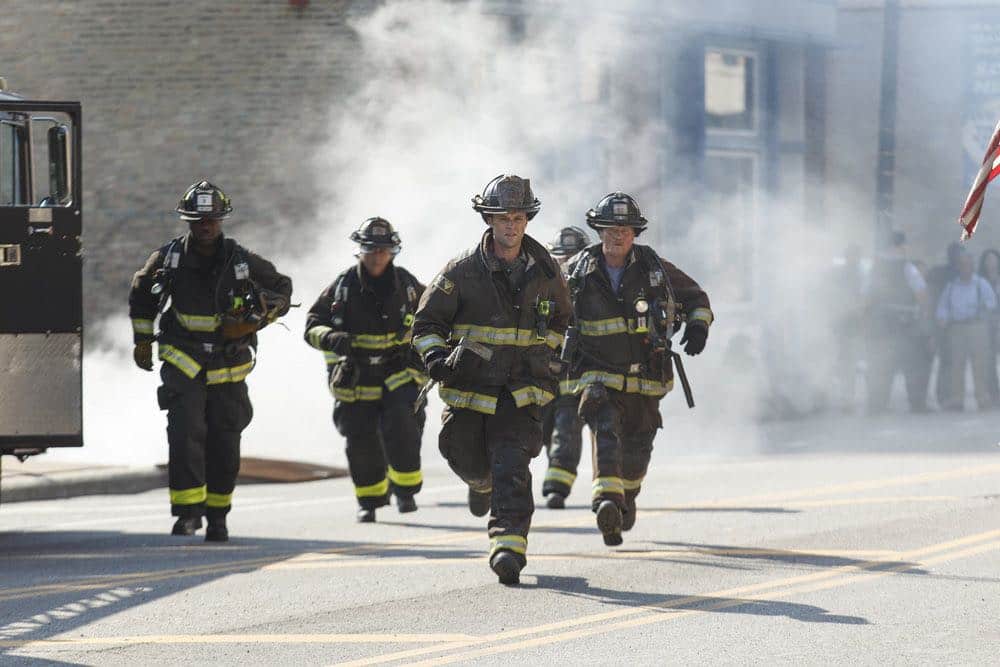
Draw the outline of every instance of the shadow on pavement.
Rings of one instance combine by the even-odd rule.
[[[662,611],[650,608],[651,612],[691,611],[745,614],[760,616],[783,616],[800,622],[869,625],[869,621],[863,617],[835,615],[822,608],[812,605],[773,600],[756,600],[696,595],[658,594],[614,590],[590,586],[585,578],[539,575],[535,584],[521,583],[522,588],[533,588],[551,590],[567,595],[614,605],[662,607]]]
[[[51,638],[107,617],[231,575],[249,573],[308,554],[358,556],[366,559],[483,557],[482,549],[345,541],[303,540],[237,537],[222,545],[205,544],[203,535],[176,537],[159,533],[125,533],[114,531],[3,532],[3,553],[0,557],[0,665],[24,642]],[[29,659],[17,654],[18,662]]]
[[[660,542],[654,541],[650,543],[668,547],[688,549],[693,554],[702,554],[716,556],[722,558],[731,558],[772,561],[796,565],[806,565],[827,568],[832,568],[849,566],[861,568],[873,572],[904,569],[908,573],[926,575],[927,571],[918,567],[916,563],[897,561],[865,560],[827,554],[819,554],[802,551],[700,544],[681,542]]]

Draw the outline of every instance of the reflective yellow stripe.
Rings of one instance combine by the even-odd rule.
[[[580,320],[578,324],[581,335],[588,336],[600,336],[620,334],[629,332],[628,327],[623,317],[617,317],[601,320]]]
[[[559,334],[553,331],[549,330],[546,337],[546,343],[550,348],[555,349],[559,348],[563,343],[565,337],[561,334]]]
[[[411,381],[421,386],[426,383],[426,377],[414,368],[407,368],[402,371],[391,375],[386,378],[384,382],[385,385],[391,392]]]
[[[625,393],[639,394],[649,396],[662,396],[672,390],[673,385],[672,381],[665,384],[658,381],[636,376],[631,376],[627,378]]]
[[[508,550],[522,555],[526,555],[527,546],[527,542],[526,538],[516,535],[504,535],[492,538],[490,545],[490,557],[500,550]]]
[[[200,372],[202,368],[194,359],[174,346],[163,344],[158,345],[158,355],[161,360],[168,362],[175,366],[189,378],[194,379]]]
[[[151,335],[154,333],[154,323],[152,319],[132,318],[132,324],[134,333],[138,334]]]
[[[640,489],[644,478],[640,478],[635,480],[623,479],[623,488],[627,491],[636,490]]]
[[[468,340],[488,345],[501,346],[528,347],[547,343],[547,338],[539,339],[534,329],[500,328],[469,324],[454,324],[452,334],[452,340],[458,340],[464,337]]]
[[[714,320],[714,315],[710,309],[704,308],[697,308],[692,311],[688,317],[688,321],[701,321],[709,325],[711,325]]]
[[[345,358],[334,352],[328,351],[324,351],[323,353],[326,364],[329,365],[336,364],[342,361]]]
[[[232,503],[233,493],[225,494],[220,494],[208,492],[206,499],[206,507],[219,508],[229,507]]]
[[[356,497],[360,498],[371,497],[378,497],[385,496],[389,490],[389,483],[388,479],[384,479],[375,484],[367,486],[356,486],[355,489]]]
[[[517,407],[521,408],[532,404],[540,406],[546,405],[555,398],[552,394],[536,386],[531,385],[517,389],[511,392]]]
[[[169,491],[171,504],[180,505],[188,505],[199,504],[206,501],[207,493],[207,487],[203,484],[202,486],[180,490],[170,489]]]
[[[399,472],[389,465],[388,470],[388,479],[397,486],[416,486],[422,484],[422,472],[419,470],[411,472]]]
[[[381,386],[358,386],[351,388],[347,388],[333,387],[333,394],[336,399],[342,402],[351,403],[358,401],[376,401],[382,399],[383,390]]]
[[[552,481],[562,483],[568,486],[572,486],[576,479],[577,475],[569,471],[555,467],[550,467],[546,472],[545,477],[545,481]]]
[[[455,408],[465,408],[491,415],[495,414],[498,400],[494,397],[469,391],[460,391],[452,388],[442,387],[439,391],[440,398],[448,405]]]
[[[591,370],[583,373],[579,378],[560,381],[560,392],[565,395],[580,393],[587,384],[601,383],[610,389],[621,391],[625,385],[625,376],[620,374],[615,374],[597,370]]]
[[[243,381],[253,369],[254,362],[252,361],[242,365],[211,370],[207,371],[206,380],[206,385],[213,385],[227,383],[233,383]]]
[[[593,496],[597,497],[603,494],[613,494],[624,495],[624,488],[622,479],[618,477],[599,477],[593,480]]]
[[[321,340],[325,334],[334,331],[331,327],[323,325],[318,325],[309,329],[307,333],[307,341],[313,348],[321,349]]]
[[[410,343],[410,334],[408,331],[404,338],[400,339],[394,333],[390,334],[359,334],[352,337],[351,342],[352,348],[356,348],[370,350],[384,350],[402,345],[406,345]]]
[[[436,347],[447,348],[447,344],[443,338],[435,334],[430,334],[413,339],[413,346],[419,354],[423,355],[431,349]]]
[[[220,319],[218,315],[205,316],[185,314],[173,308],[172,312],[182,327],[190,331],[201,332],[211,332],[216,330],[220,325]]]

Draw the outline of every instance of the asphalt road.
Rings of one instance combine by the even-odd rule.
[[[375,525],[356,525],[349,480],[239,487],[228,546],[205,545],[201,538],[171,538],[165,491],[17,504],[0,509],[0,664],[304,664],[615,664],[646,665],[705,663],[884,664],[994,664],[1000,643],[1000,459],[993,447],[977,451],[871,453],[822,451],[694,458],[658,452],[640,498],[638,524],[620,548],[605,548],[594,526],[585,481],[578,483],[564,512],[538,508],[529,540],[529,562],[519,587],[501,587],[487,567],[485,521],[466,512],[462,484],[432,455],[419,513],[404,515],[383,508]],[[542,456],[535,464],[535,488],[540,486]]]

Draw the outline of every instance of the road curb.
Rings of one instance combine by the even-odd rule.
[[[43,500],[60,499],[86,495],[129,494],[139,493],[167,486],[167,473],[154,466],[140,468],[132,467],[113,467],[90,470],[80,470],[62,473],[56,472],[34,475],[21,475],[3,480],[0,492],[0,503],[8,503]]]

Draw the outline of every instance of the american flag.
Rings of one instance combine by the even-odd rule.
[[[974,234],[979,220],[986,188],[990,182],[1000,174],[1000,123],[999,121],[992,135],[980,169],[969,193],[958,222],[963,229],[962,240],[966,240]]]

